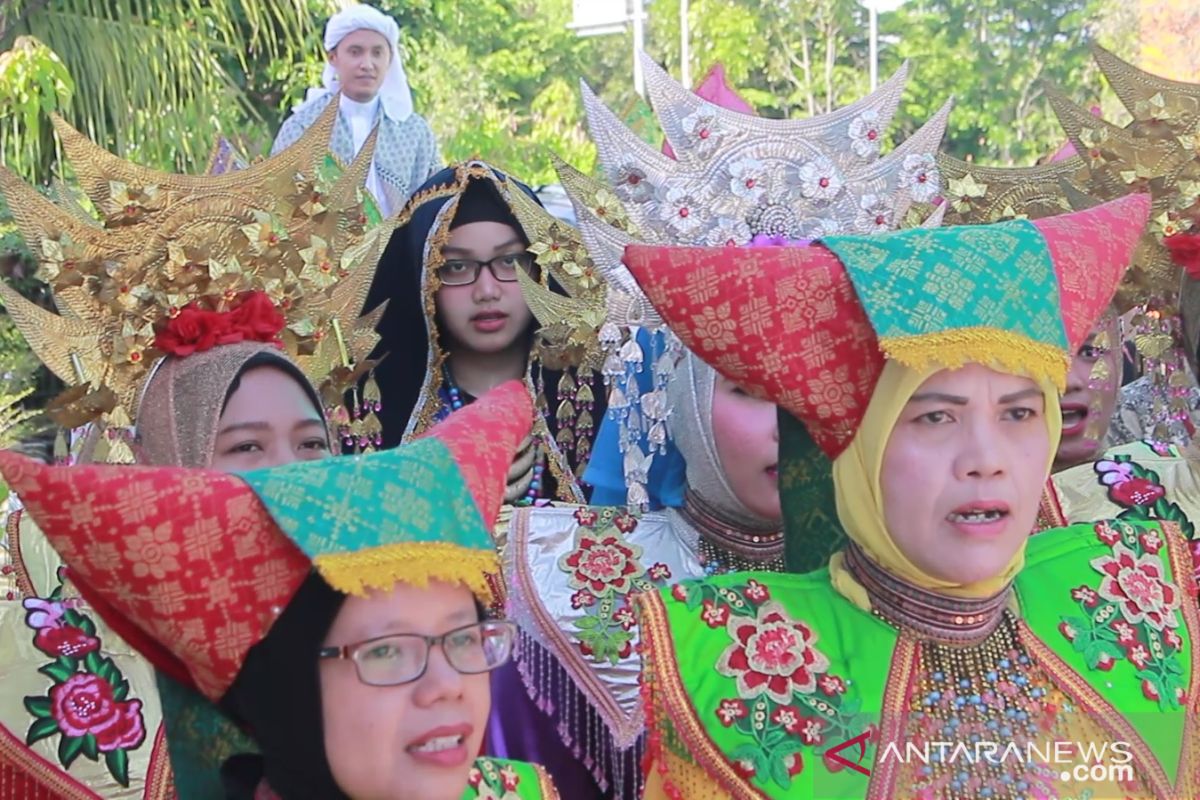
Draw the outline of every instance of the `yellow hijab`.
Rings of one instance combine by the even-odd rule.
[[[927,379],[943,368],[936,366],[915,370],[889,359],[885,365],[862,422],[851,444],[833,463],[833,477],[838,517],[849,538],[858,545],[866,556],[899,578],[915,586],[958,597],[981,598],[993,596],[1009,584],[1023,566],[1025,546],[1021,546],[1001,573],[989,579],[966,584],[957,584],[929,576],[912,563],[894,542],[885,525],[880,478],[884,453],[892,431],[905,405]],[[1062,423],[1058,392],[1051,380],[1037,379],[1045,398],[1045,419],[1051,442],[1045,474],[1048,478],[1061,433]],[[838,591],[864,610],[871,610],[866,592],[845,566],[844,553],[838,552],[830,561],[832,583]]]

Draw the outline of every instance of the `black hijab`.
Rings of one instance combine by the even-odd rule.
[[[383,254],[365,308],[372,309],[385,300],[389,304],[376,330],[382,339],[374,357],[387,356],[374,371],[380,389],[382,407],[377,416],[382,424],[384,449],[399,445],[426,383],[430,357],[428,321],[434,313],[431,297],[426,297],[426,261],[444,242],[440,240],[453,228],[474,222],[491,221],[508,225],[524,237],[524,232],[501,193],[501,185],[513,184],[536,200],[533,190],[479,161],[440,170],[418,189],[403,213],[408,220],[394,231]]]
[[[345,598],[315,572],[311,573],[263,639],[250,649],[243,666],[221,702],[221,707],[251,731],[262,755],[237,755],[226,761],[221,776],[230,800],[252,800],[262,779],[284,800],[347,800],[332,776],[324,745],[318,652]]]

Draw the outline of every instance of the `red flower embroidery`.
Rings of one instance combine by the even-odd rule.
[[[511,765],[505,765],[499,772],[505,790],[511,792],[516,790],[520,783],[520,779],[518,775]]]
[[[784,757],[784,762],[789,776],[794,777],[802,772],[804,768],[803,758],[801,753],[797,752],[789,754]]]
[[[807,745],[814,746],[822,744],[824,740],[823,734],[824,726],[821,720],[813,717],[806,717],[799,730],[799,735],[802,741]]]
[[[624,630],[630,630],[637,625],[637,618],[630,607],[624,606],[616,611],[613,616],[614,621],[618,623]]]
[[[807,624],[791,619],[779,603],[772,601],[758,607],[756,618],[736,617],[728,625],[733,641],[720,657],[716,668],[722,675],[735,678],[740,696],[750,699],[764,694],[782,705],[788,703],[795,693],[811,694],[816,688],[816,680],[829,666],[829,659],[814,647],[816,635]]]
[[[1163,639],[1167,645],[1177,650],[1182,648],[1182,639],[1174,629],[1166,628],[1163,634]]]
[[[1128,645],[1134,643],[1137,639],[1137,631],[1131,624],[1121,619],[1117,619],[1112,623],[1111,627],[1117,635],[1117,640],[1120,645]]]
[[[1145,669],[1150,659],[1150,654],[1144,645],[1139,643],[1127,649],[1127,658],[1140,670]]]
[[[1142,533],[1139,538],[1140,543],[1145,551],[1151,554],[1157,554],[1163,546],[1163,540],[1156,530],[1149,530]]]
[[[468,777],[468,782],[470,787],[478,788],[483,781],[483,775],[481,770],[474,766],[469,770]]]
[[[94,736],[101,752],[135,748],[141,744],[145,736],[140,700],[121,702],[114,699],[111,685],[100,677],[87,673],[77,673],[61,684],[51,687],[50,695],[52,714],[63,734],[70,737]]]
[[[688,594],[686,587],[681,584],[675,584],[671,590],[671,594],[674,599],[680,602],[687,602]]]
[[[596,603],[596,597],[586,589],[580,589],[571,596],[570,601],[573,609],[579,609],[589,607]]]
[[[1119,504],[1127,507],[1136,506],[1151,506],[1166,494],[1164,488],[1148,480],[1138,477],[1134,477],[1111,486],[1109,492],[1111,498]]]
[[[716,713],[722,724],[726,727],[730,726],[739,719],[746,717],[748,713],[748,708],[742,700],[738,699],[726,699],[721,701]]]
[[[747,583],[744,594],[751,603],[760,604],[770,599],[770,594],[767,587],[755,580],[751,579]]]
[[[1160,694],[1158,689],[1154,683],[1148,679],[1143,679],[1141,686],[1144,695],[1147,699],[1156,701],[1160,699]]]
[[[88,635],[81,629],[72,625],[47,626],[38,630],[35,636],[34,643],[37,648],[46,654],[57,657],[64,656],[77,658],[98,650],[100,646],[100,640]]]
[[[1098,657],[1097,668],[1102,671],[1110,671],[1116,662],[1114,658],[1107,653],[1103,653]]]
[[[1112,527],[1107,521],[1098,523],[1093,527],[1098,539],[1110,547],[1118,543],[1121,539],[1119,532]]]
[[[640,572],[634,551],[615,535],[609,534],[598,537],[581,536],[579,547],[565,559],[566,566],[575,571],[574,578],[577,583],[589,588],[597,594],[610,588],[622,593],[629,589],[631,578]]]
[[[1082,603],[1089,608],[1094,607],[1099,601],[1099,597],[1093,588],[1083,585],[1072,590],[1071,594],[1073,599]]]
[[[1069,641],[1074,641],[1078,632],[1067,621],[1059,622],[1058,629],[1063,636]]]
[[[1179,621],[1175,612],[1180,606],[1180,592],[1174,584],[1163,580],[1164,569],[1161,557],[1151,554],[1136,555],[1121,543],[1113,547],[1113,554],[1093,559],[1091,565],[1105,576],[1099,590],[1100,596],[1118,604],[1126,621],[1135,624],[1144,622],[1156,630],[1177,626]]]
[[[599,514],[595,511],[586,507],[581,507],[574,512],[574,516],[578,524],[587,527],[593,527],[599,518]]]
[[[800,732],[803,718],[800,712],[796,707],[790,705],[778,706],[771,716],[771,721],[783,727],[788,734],[796,735]]]
[[[730,608],[725,604],[718,605],[714,604],[711,599],[705,599],[702,604],[703,608],[701,616],[703,620],[709,627],[714,629],[724,627],[727,623],[730,617]]]
[[[743,779],[748,780],[756,774],[756,768],[753,761],[746,759],[741,759],[733,762],[732,766],[735,772]]]
[[[843,694],[846,690],[845,682],[842,678],[837,676],[827,674],[818,679],[818,686],[823,693],[831,697]]]
[[[614,518],[613,523],[622,533],[627,534],[633,531],[637,526],[638,522],[637,518],[627,512],[622,511]]]
[[[668,566],[660,562],[653,565],[649,568],[648,573],[649,578],[653,581],[663,581],[671,579],[671,572]]]

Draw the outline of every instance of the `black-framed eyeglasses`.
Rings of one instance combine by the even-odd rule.
[[[441,284],[447,286],[465,286],[475,283],[486,266],[496,281],[503,282],[514,282],[518,280],[517,271],[521,270],[528,274],[532,274],[536,258],[531,252],[520,252],[497,256],[487,261],[481,261],[469,259],[446,259],[437,270],[437,275]]]
[[[318,652],[319,659],[349,659],[354,663],[360,682],[374,686],[394,686],[418,680],[427,671],[430,649],[436,645],[440,645],[448,663],[461,674],[476,674],[488,672],[506,663],[511,656],[516,635],[516,625],[505,620],[486,620],[457,628],[438,636],[426,636],[418,634],[394,634],[347,645],[321,648]]]

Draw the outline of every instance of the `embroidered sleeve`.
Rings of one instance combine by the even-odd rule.
[[[831,771],[841,768],[836,754],[829,754],[826,746],[858,737],[867,742],[877,729],[860,710],[861,700],[848,695],[847,680],[830,672],[830,660],[818,646],[818,634],[809,623],[793,617],[764,584],[752,579],[740,584],[723,585],[700,581],[674,585],[669,602],[682,603],[707,627],[724,633],[728,640],[715,665],[695,665],[695,669],[713,670],[725,679],[728,691],[710,707],[695,707],[700,724],[727,743],[720,746],[734,773],[741,779],[771,791],[788,790],[806,767],[805,758],[819,757]],[[680,672],[693,671],[686,651],[675,654]],[[667,756],[661,749],[655,756]]]
[[[1169,579],[1162,552],[1168,545],[1160,531],[1152,527],[1141,528],[1120,520],[1098,522],[1094,527],[1096,537],[1110,548],[1110,552],[1092,560],[1091,565],[1100,576],[1099,580],[1070,589],[1073,599],[1079,603],[1079,615],[1062,615],[1058,630],[1085,659],[1089,669],[1109,672],[1118,661],[1127,660],[1134,666],[1145,697],[1158,703],[1161,709],[1176,709],[1185,700],[1183,670],[1179,656],[1182,646],[1180,608],[1182,593],[1178,584]]]

